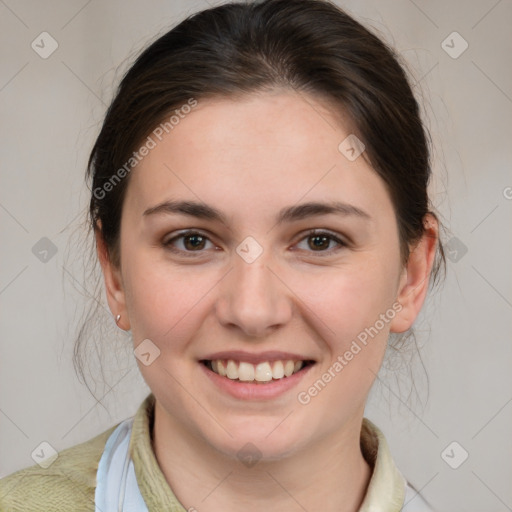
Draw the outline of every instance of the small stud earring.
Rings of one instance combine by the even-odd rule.
[[[117,324],[118,324],[121,318],[121,316],[122,315],[118,314],[115,319],[116,323]]]

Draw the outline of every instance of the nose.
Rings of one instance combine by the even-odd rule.
[[[264,337],[290,321],[293,309],[292,294],[272,266],[264,253],[255,261],[249,264],[235,253],[233,260],[233,268],[220,283],[219,295],[216,306],[216,312],[219,322],[225,327],[232,329],[238,329],[247,336],[260,338]]]

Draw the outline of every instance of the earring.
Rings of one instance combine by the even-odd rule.
[[[115,318],[116,324],[118,324],[121,318],[121,316],[119,313]]]

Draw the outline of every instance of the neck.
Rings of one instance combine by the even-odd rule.
[[[155,406],[154,429],[153,433],[155,454],[162,472],[177,498],[187,510],[198,510],[210,512],[231,512],[243,508],[248,512],[255,512],[264,509],[289,511],[310,510],[321,510],[325,512],[356,512],[364,499],[372,471],[362,455],[359,442],[362,414],[352,420],[342,431],[323,438],[314,445],[283,459],[270,461],[260,460],[249,468],[238,460],[222,454],[184,428],[180,428],[156,402]]]

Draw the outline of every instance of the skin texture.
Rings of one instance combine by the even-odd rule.
[[[348,121],[319,99],[289,91],[274,91],[237,98],[218,98],[201,101],[132,171],[122,214],[119,269],[112,266],[98,230],[97,245],[111,311],[122,316],[118,326],[132,332],[135,347],[148,338],[160,349],[160,355],[148,367],[137,361],[141,372],[156,398],[154,450],[165,477],[184,506],[204,511],[259,510],[292,510],[356,511],[363,499],[372,472],[360,453],[359,438],[365,402],[383,358],[389,333],[407,331],[417,317],[426,294],[438,236],[437,222],[429,215],[427,233],[413,251],[405,269],[400,267],[398,230],[392,203],[382,180],[361,157],[350,162],[337,148],[350,133]],[[207,355],[223,350],[241,350],[255,354],[273,350],[291,352],[316,362],[295,387],[270,400],[245,400],[232,397],[213,385],[198,361]],[[298,402],[296,394],[309,388],[348,350],[352,341],[398,301],[402,308],[306,406]],[[276,215],[282,208],[311,201],[343,201],[366,211],[372,220],[329,214],[276,224]],[[143,215],[145,210],[167,200],[201,201],[222,211],[226,223],[176,214]],[[249,265],[235,249],[249,235],[263,248],[263,253]],[[248,441],[257,447],[263,457],[250,469],[240,462],[236,454]],[[194,228],[208,239],[197,249],[184,237],[171,242],[178,255],[163,244],[184,230]],[[333,239],[316,250],[308,229],[328,230],[347,244],[342,247]]]

